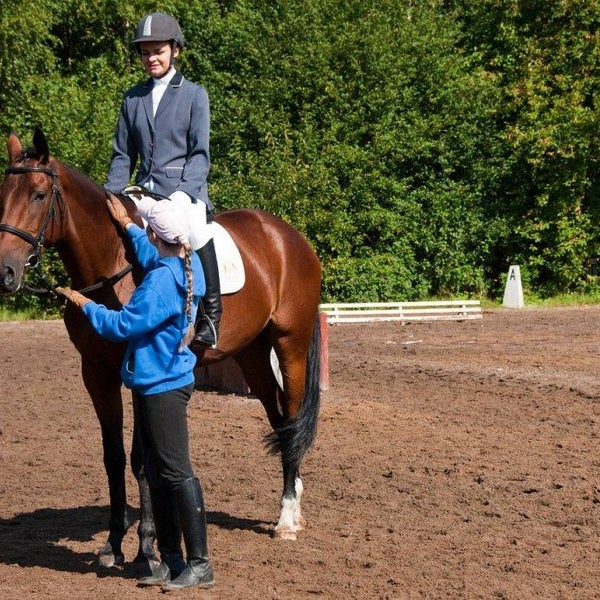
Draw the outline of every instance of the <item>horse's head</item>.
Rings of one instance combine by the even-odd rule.
[[[4,179],[0,187],[0,293],[12,293],[18,290],[22,283],[24,272],[39,263],[44,243],[57,241],[49,238],[57,213],[57,205],[59,198],[58,176],[54,162],[50,157],[47,141],[41,130],[36,130],[33,139],[33,145],[25,150],[16,134],[11,134],[8,139],[9,165],[6,170]]]

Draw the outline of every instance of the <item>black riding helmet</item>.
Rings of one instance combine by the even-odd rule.
[[[160,12],[156,12],[145,16],[139,21],[136,31],[136,36],[134,43],[148,42],[153,41],[172,41],[182,49],[184,45],[184,37],[180,27],[176,19],[166,14]]]

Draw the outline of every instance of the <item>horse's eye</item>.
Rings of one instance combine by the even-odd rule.
[[[37,191],[32,194],[31,201],[34,202],[38,203],[43,201],[44,200],[46,195],[45,192],[39,191]]]

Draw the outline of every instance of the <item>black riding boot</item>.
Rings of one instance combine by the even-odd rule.
[[[202,490],[199,481],[195,478],[190,478],[183,482],[175,491],[176,502],[187,553],[187,565],[185,569],[179,576],[163,585],[161,590],[166,591],[195,586],[206,588],[214,586],[214,577],[212,568],[209,562],[208,555],[206,519]]]
[[[186,567],[181,548],[181,529],[179,525],[173,492],[167,488],[163,487],[158,488],[150,487],[150,494],[155,526],[158,549],[161,557],[161,563],[153,570],[152,575],[140,578],[138,582],[138,586],[148,586],[161,585],[178,576]]]
[[[218,330],[222,312],[219,272],[214,243],[212,238],[202,247],[197,252],[202,264],[206,285],[206,292],[198,308],[198,315],[196,321],[196,333],[192,345],[216,347],[218,343]]]

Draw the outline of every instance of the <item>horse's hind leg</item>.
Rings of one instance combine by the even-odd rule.
[[[303,491],[303,485],[298,467],[291,465],[283,465],[284,477],[284,487],[280,503],[280,512],[279,519],[274,529],[273,535],[277,538],[291,540],[297,540],[297,533],[305,528],[305,519],[302,514],[301,509],[301,499]]]
[[[290,395],[285,395],[278,384],[272,369],[270,360],[271,344],[264,334],[250,346],[236,356],[236,360],[240,365],[250,389],[262,402],[274,432],[270,437],[269,445],[272,451],[281,451],[283,477],[283,489],[281,500],[279,518],[274,530],[274,536],[283,539],[296,539],[297,532],[303,529],[305,522],[301,512],[301,500],[303,485],[300,476],[300,464],[303,452],[297,452],[297,429],[290,421],[298,412],[302,396],[305,371],[305,359],[301,356],[288,352],[285,344],[278,343],[278,351],[284,384]],[[297,385],[298,377],[303,385]]]
[[[284,488],[282,497],[280,518],[275,530],[275,536],[285,539],[296,539],[296,533],[304,528],[305,521],[301,513],[301,498],[303,491],[303,485],[300,476],[300,466],[306,452],[314,442],[320,403],[320,348],[321,342],[319,321],[317,317],[311,328],[306,328],[307,321],[301,319],[295,335],[286,327],[287,334],[274,335],[274,346],[279,359],[284,389],[282,404],[283,422],[271,437],[272,444],[278,446],[281,451],[284,476]]]
[[[272,445],[278,447],[281,452],[284,483],[280,504],[280,516],[274,531],[274,536],[281,539],[295,540],[298,532],[304,529],[306,523],[301,511],[301,499],[304,488],[300,473],[300,467],[304,452],[299,450],[297,441],[298,431],[296,418],[302,407],[302,402],[306,371],[306,355],[299,350],[303,346],[297,339],[289,338],[280,338],[275,343],[285,392],[281,396],[281,409],[283,413],[283,421],[271,437]]]

